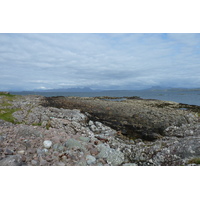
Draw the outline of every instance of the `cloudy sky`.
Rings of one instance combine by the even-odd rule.
[[[24,90],[62,88],[87,87],[94,89],[140,89],[149,88],[153,86],[174,87],[193,87],[195,88],[200,87],[200,34],[150,34],[146,33],[142,34],[96,34],[78,33],[74,34],[70,33],[62,34],[32,34],[28,33],[22,34],[6,34],[0,33],[0,90]]]

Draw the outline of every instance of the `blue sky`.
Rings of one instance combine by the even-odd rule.
[[[170,87],[177,87],[196,88],[200,87],[200,34],[183,34],[179,33],[165,34],[154,34],[146,33],[142,34],[136,33],[130,34],[101,34],[73,33],[59,34],[34,34],[26,33],[24,34],[0,34],[0,90],[25,90],[62,88],[89,87],[95,89],[142,89],[149,88],[153,86]]]

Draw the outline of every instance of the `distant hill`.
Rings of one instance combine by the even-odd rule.
[[[84,87],[82,88],[65,88],[51,89],[43,90],[45,89],[33,90],[36,92],[93,92],[98,90],[92,90],[92,89],[88,87]]]
[[[153,87],[145,89],[143,90],[152,91],[158,91],[156,90],[161,91],[163,90],[168,91],[200,91],[200,88],[177,88],[165,87],[153,86]]]

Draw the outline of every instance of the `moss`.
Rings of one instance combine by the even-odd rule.
[[[41,123],[33,123],[32,126],[41,126],[43,124]]]
[[[189,159],[188,164],[200,164],[200,158],[194,158],[190,160]]]
[[[9,103],[4,101],[4,102],[0,104],[1,108],[2,107],[12,106],[13,105]]]

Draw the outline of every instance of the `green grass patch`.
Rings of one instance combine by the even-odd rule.
[[[200,164],[200,158],[195,158],[190,160],[189,159],[188,164]]]
[[[13,105],[5,101],[2,103],[0,103],[0,106],[3,107],[11,106]]]
[[[12,109],[8,107],[11,106],[12,106],[12,101],[14,101],[18,96],[19,95],[6,94],[2,92],[0,92],[0,97],[1,95],[0,102],[0,119],[13,123],[15,123],[15,120],[13,116],[11,115],[15,112],[19,110],[21,109]],[[6,106],[8,108],[5,108]],[[2,108],[3,106],[4,108]]]
[[[13,116],[12,115],[13,113],[19,110],[20,109],[0,109],[0,119],[13,123],[15,123],[15,120]]]
[[[0,92],[0,98],[1,96],[0,101],[0,107],[12,106],[12,101],[14,101],[17,97],[18,99],[18,95],[4,94]]]
[[[4,96],[10,98],[16,97],[16,95],[9,94],[5,94],[0,92],[0,96]]]
[[[33,123],[32,126],[41,126],[43,124],[41,123]]]
[[[11,106],[13,105],[9,102],[11,102],[16,99],[17,96],[16,95],[6,94],[1,94],[0,92],[0,96],[4,97],[0,99],[1,103],[0,102],[0,106]]]
[[[46,125],[46,128],[48,131],[51,126],[51,122],[49,120]]]

